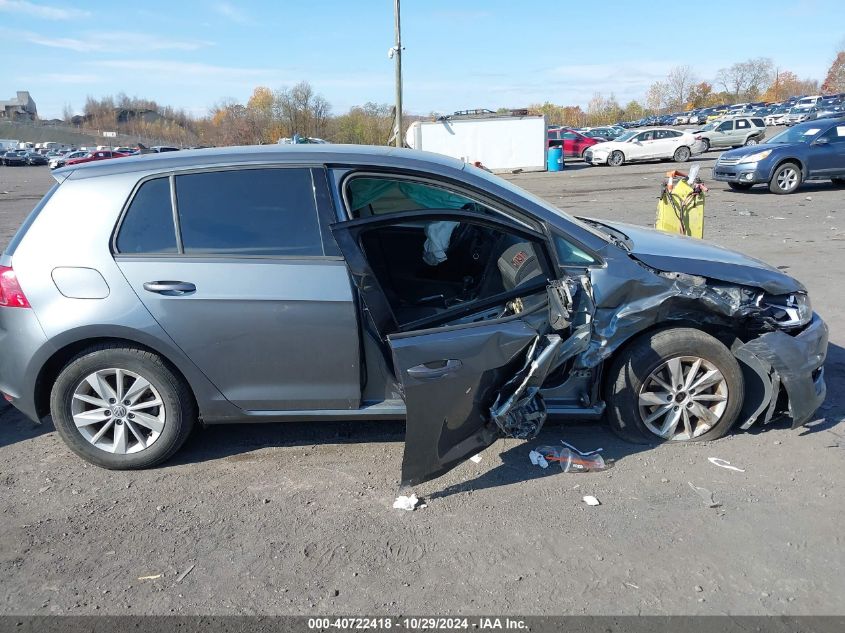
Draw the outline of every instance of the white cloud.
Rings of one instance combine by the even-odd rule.
[[[52,83],[81,85],[86,84],[93,84],[101,81],[97,75],[91,74],[53,73],[47,73],[36,78],[42,81]]]
[[[208,41],[177,40],[143,33],[123,32],[110,32],[106,33],[85,33],[82,38],[55,38],[32,33],[23,33],[23,38],[27,41],[43,46],[81,52],[98,52],[111,51],[120,46],[130,49],[151,51],[168,50],[192,51],[213,45]]]
[[[73,8],[56,7],[47,5],[38,4],[24,0],[0,0],[0,11],[10,13],[16,13],[33,17],[51,20],[67,20],[89,16],[91,12]]]
[[[168,78],[178,82],[182,82],[195,78],[205,78],[212,77],[217,81],[245,80],[256,77],[273,77],[276,71],[267,69],[223,66],[200,63],[165,60],[143,60],[132,59],[128,60],[109,60],[90,62],[91,66],[110,69],[132,71],[157,75],[162,79]]]
[[[227,19],[240,24],[249,24],[253,23],[252,18],[240,8],[228,2],[223,1],[215,4],[212,8],[218,14]]]

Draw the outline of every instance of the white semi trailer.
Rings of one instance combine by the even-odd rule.
[[[411,123],[406,134],[406,144],[412,148],[438,153],[453,157],[468,163],[479,163],[494,172],[512,171],[518,169],[526,171],[539,171],[547,169],[547,125],[545,115],[514,116],[489,114],[485,116],[463,116],[441,117],[433,121],[422,121]]]

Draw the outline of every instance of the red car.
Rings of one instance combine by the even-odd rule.
[[[599,139],[588,137],[573,130],[566,128],[552,128],[548,130],[548,147],[563,147],[563,151],[564,157],[574,157],[583,158],[584,152],[590,147],[604,141]]]
[[[129,156],[127,154],[106,150],[98,151],[100,150],[91,152],[84,157],[70,160],[64,165],[67,166],[108,159],[124,157]]]

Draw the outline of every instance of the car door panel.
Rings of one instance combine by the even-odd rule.
[[[470,315],[457,324],[446,314],[432,327],[403,332],[363,248],[362,233],[412,219],[457,220],[488,225],[531,238],[533,248],[545,248],[545,237],[515,225],[464,212],[425,211],[397,213],[388,218],[368,218],[338,223],[331,227],[337,243],[346,260],[367,312],[391,354],[395,376],[402,386],[406,407],[406,443],[402,469],[402,485],[414,485],[439,476],[495,441],[503,432],[491,415],[491,409],[506,384],[529,365],[535,372],[531,380],[541,382],[547,373],[558,366],[548,354],[543,363],[530,364],[542,351],[560,343],[560,337],[550,333],[548,308],[541,302],[543,309],[502,316],[480,316],[489,310],[466,308]],[[529,408],[539,406],[539,425],[546,417],[541,397],[536,389],[518,406]],[[526,296],[545,292],[545,282],[539,288],[525,289]],[[547,270],[556,269],[549,258]]]
[[[405,449],[402,466],[402,485],[414,485],[439,476],[461,462],[492,444],[500,435],[498,428],[488,420],[488,411],[500,388],[523,365],[526,352],[538,336],[537,331],[518,318],[505,323],[495,322],[392,335],[388,337],[397,376],[402,383],[407,412]],[[437,371],[450,363],[453,368],[442,374]]]
[[[356,409],[359,405],[360,385],[356,311],[346,268],[342,260],[301,260],[205,259],[198,260],[117,258],[118,266],[148,310],[185,354],[201,369],[229,401],[246,410]],[[160,294],[143,286],[155,281],[177,281],[191,283],[197,290],[183,294]]]

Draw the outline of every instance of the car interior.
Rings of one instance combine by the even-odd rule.
[[[476,222],[463,216],[457,221],[435,217],[397,218],[397,223],[381,224],[361,233],[360,246],[400,326],[435,317],[457,308],[495,304],[498,296],[503,298],[499,312],[495,316],[505,316],[509,310],[506,300],[516,290],[525,289],[527,294],[545,288],[547,277],[541,259],[543,246],[520,234],[489,225],[482,218],[498,215],[491,209],[460,195],[426,184],[381,178],[354,178],[347,185],[347,200],[356,218],[427,209],[440,214],[447,211],[478,212],[482,221]]]

